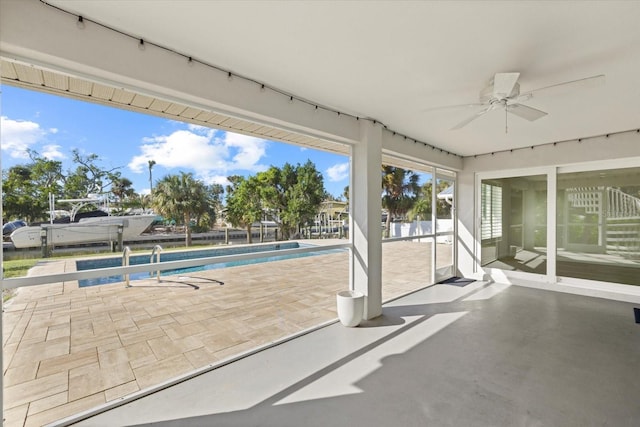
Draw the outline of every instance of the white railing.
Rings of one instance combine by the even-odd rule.
[[[113,267],[55,274],[4,279],[1,282],[2,288],[7,289],[45,284],[96,278],[137,273],[150,273],[158,270],[158,264],[142,264],[117,267]],[[166,261],[162,263],[162,271],[216,264],[226,263],[236,261],[249,260],[267,258],[276,254],[285,256],[304,253],[329,251],[339,249],[352,249],[352,243],[342,243],[342,244],[314,246],[291,249],[281,249],[274,251],[255,252],[243,254],[216,256],[174,261]]]
[[[585,208],[586,212],[595,214],[599,213],[603,204],[607,204],[605,214],[607,218],[612,218],[616,219],[640,217],[640,199],[613,187],[577,187],[566,189],[567,194],[567,198],[573,207],[578,207]],[[602,200],[605,193],[606,199]]]
[[[638,198],[623,192],[615,188],[608,188],[607,195],[608,206],[607,207],[607,217],[619,219],[628,218],[640,217],[640,199]]]
[[[587,214],[596,214],[600,212],[601,204],[601,199],[602,189],[598,187],[579,187],[577,188],[570,188],[566,189],[567,194],[567,198],[573,207],[585,208]]]

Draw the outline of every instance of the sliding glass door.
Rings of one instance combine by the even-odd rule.
[[[640,168],[626,168],[576,172],[560,172],[557,176],[557,275],[562,277],[602,281],[633,285],[640,285]]]
[[[586,280],[640,286],[640,167],[634,167],[581,170],[578,166],[549,169],[546,173],[524,176],[480,176],[478,192],[479,223],[477,234],[480,244],[479,262],[482,268],[503,270],[505,274],[531,273],[545,276],[548,282],[582,283]]]
[[[547,216],[547,175],[534,175],[494,179],[482,179],[480,185],[480,200],[481,222],[480,228],[481,252],[481,263],[483,267],[542,274],[546,274],[547,248],[546,230]]]

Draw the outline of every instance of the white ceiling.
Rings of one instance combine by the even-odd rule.
[[[629,130],[640,126],[640,1],[542,2],[515,2],[326,1],[199,1],[49,0],[51,4],[109,26],[303,98],[340,111],[381,121],[392,130],[465,156]],[[475,111],[467,109],[424,111],[432,107],[477,102],[478,94],[496,72],[520,72],[521,92],[604,73],[607,81],[602,86],[563,91],[531,99],[526,104],[550,113],[533,123],[514,116],[509,116],[509,131],[506,135],[504,111],[492,111],[460,130],[449,129]]]

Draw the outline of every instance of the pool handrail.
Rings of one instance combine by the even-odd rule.
[[[131,250],[129,246],[127,246],[123,249],[122,262],[122,266],[125,267],[129,266],[129,262]],[[125,273],[124,275],[125,281],[125,287],[130,287],[130,284],[129,273]]]
[[[156,256],[156,263],[159,264],[160,262],[160,254],[163,250],[163,248],[159,245],[155,245],[152,250],[149,263],[152,264],[154,263],[153,259],[154,257],[154,253]],[[157,278],[157,282],[160,282],[160,275],[161,271],[159,268],[156,272]],[[153,275],[153,272],[150,272],[150,275]]]

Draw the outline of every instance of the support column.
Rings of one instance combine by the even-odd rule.
[[[382,126],[367,120],[360,120],[360,129],[359,142],[352,147],[350,182],[350,229],[352,234],[353,250],[351,262],[350,288],[364,293],[365,297],[364,319],[372,319],[382,314],[381,276],[382,264],[381,194],[382,132]]]

